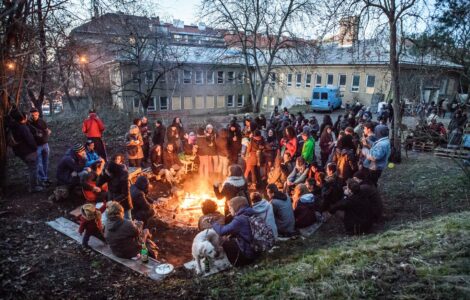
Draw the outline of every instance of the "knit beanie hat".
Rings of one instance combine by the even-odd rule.
[[[76,153],[78,153],[85,150],[85,146],[84,148],[83,144],[79,143],[77,143],[73,145],[72,150]]]
[[[81,208],[81,213],[83,217],[87,220],[91,220],[95,219],[96,215],[96,209],[94,204],[88,203],[89,204],[84,204]]]

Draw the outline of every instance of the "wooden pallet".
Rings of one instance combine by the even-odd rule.
[[[421,152],[431,152],[433,151],[435,147],[433,143],[431,142],[413,142],[412,150],[414,151]]]
[[[467,158],[470,154],[470,150],[462,149],[457,149],[439,148],[435,148],[434,151],[434,155],[439,157],[450,158],[454,158],[463,159]]]
[[[138,273],[148,277],[153,280],[161,280],[165,278],[165,276],[155,273],[155,268],[161,264],[161,263],[149,257],[149,262],[146,264],[141,263],[139,260],[125,259],[120,258],[114,255],[108,245],[95,237],[91,236],[89,241],[89,245],[92,249],[116,262],[117,262],[129,268]],[[46,224],[81,244],[82,240],[82,236],[78,232],[78,224],[62,217],[60,217],[52,221],[46,222]]]

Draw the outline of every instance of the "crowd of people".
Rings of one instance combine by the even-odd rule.
[[[324,115],[321,125],[314,115],[308,119],[300,112],[295,115],[276,107],[268,119],[263,115],[252,117],[247,113],[241,121],[235,117],[225,126],[217,128],[210,124],[196,128],[187,128],[177,116],[166,129],[161,120],[156,120],[153,132],[146,117],[135,119],[125,137],[125,153],[118,153],[108,157],[102,136],[106,125],[92,109],[82,127],[85,143],[77,143],[69,148],[57,166],[57,186],[52,197],[56,200],[64,198],[72,191],[79,190],[86,202],[82,209],[80,232],[84,233],[83,244],[87,245],[90,234],[104,238],[115,255],[125,258],[137,256],[144,242],[152,257],[158,253],[151,237],[158,213],[149,194],[149,177],[140,175],[133,183],[129,182],[129,167],[150,167],[153,173],[151,180],[160,180],[178,188],[185,179],[181,158],[190,159],[198,166],[197,172],[201,181],[212,180],[215,197],[226,200],[223,214],[219,213],[213,200],[206,200],[202,204],[203,215],[199,221],[199,230],[212,228],[220,235],[225,237],[223,247],[233,265],[242,265],[252,262],[258,254],[251,245],[260,236],[253,234],[251,219],[253,215],[262,220],[275,238],[297,236],[300,230],[317,222],[326,222],[334,215],[342,219],[347,234],[360,234],[368,232],[381,217],[382,205],[377,186],[382,173],[387,165],[391,150],[389,136],[388,118],[383,115],[374,123],[369,109],[356,104],[333,123],[330,115]],[[51,132],[34,108],[29,121],[23,113],[15,118],[13,129],[15,144],[12,149],[29,167],[31,192],[40,191],[50,183],[47,173],[48,146],[47,139]],[[100,216],[105,210],[107,217],[103,225]],[[105,203],[99,210],[95,206],[96,201]]]

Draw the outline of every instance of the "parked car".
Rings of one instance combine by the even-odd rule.
[[[342,102],[340,91],[337,87],[329,87],[319,87],[313,88],[311,102],[311,106],[313,111],[327,111],[331,112],[337,108],[341,108]]]

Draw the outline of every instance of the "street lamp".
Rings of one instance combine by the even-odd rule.
[[[15,63],[10,61],[11,62],[7,62],[6,64],[6,68],[10,71],[16,70],[15,69]]]
[[[84,64],[88,63],[88,57],[85,55],[81,55],[80,54],[79,59],[80,64]]]

